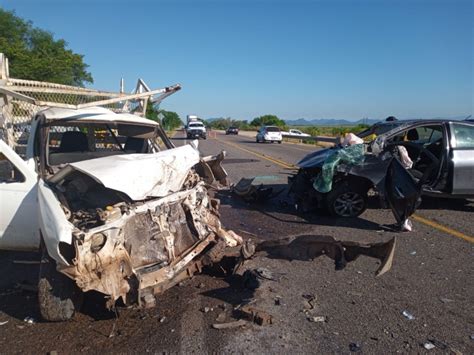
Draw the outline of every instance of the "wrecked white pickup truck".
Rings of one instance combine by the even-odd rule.
[[[201,269],[203,265],[211,264],[222,258],[227,247],[238,246],[242,241],[238,235],[222,228],[218,213],[219,202],[208,194],[209,185],[216,182],[225,183],[227,175],[219,163],[224,156],[201,158],[196,147],[191,145],[175,148],[157,122],[126,113],[115,113],[105,108],[93,107],[79,110],[58,108],[49,108],[36,114],[31,124],[25,160],[21,159],[4,141],[0,140],[0,192],[2,203],[0,218],[0,249],[15,250],[42,250],[38,291],[41,315],[47,320],[59,321],[71,318],[80,305],[83,292],[95,290],[104,294],[111,308],[120,297],[126,305],[154,306],[154,295],[165,290]]]

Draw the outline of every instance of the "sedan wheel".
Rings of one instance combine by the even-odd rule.
[[[357,193],[353,192],[349,192],[339,196],[334,202],[334,209],[337,214],[344,217],[350,217],[358,215],[363,208],[364,204],[363,198]]]
[[[327,207],[330,213],[335,216],[342,217],[356,217],[363,213],[367,207],[367,192],[358,191],[354,189],[347,185],[341,185],[336,187],[328,193],[327,198]]]

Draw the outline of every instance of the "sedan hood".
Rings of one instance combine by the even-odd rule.
[[[162,197],[180,190],[187,176],[190,169],[200,161],[199,152],[190,145],[180,147],[153,154],[138,154],[118,155],[71,163],[48,180],[56,184],[74,171],[79,171],[89,176],[106,187],[126,194],[133,200],[137,201],[152,197]]]
[[[300,161],[297,164],[299,168],[307,168],[322,167],[323,164],[328,157],[328,156],[334,152],[334,150],[340,150],[340,148],[338,147],[333,147],[329,148],[315,151],[311,153],[306,156]]]

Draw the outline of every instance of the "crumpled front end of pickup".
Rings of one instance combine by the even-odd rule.
[[[231,248],[243,243],[241,237],[223,228],[219,218],[219,200],[212,198],[208,190],[226,183],[226,172],[220,165],[225,153],[214,157],[200,158],[197,150],[189,145],[154,154],[135,154],[131,156],[113,156],[70,164],[58,172],[48,180],[48,189],[54,197],[48,198],[49,204],[56,207],[52,220],[60,217],[61,223],[48,229],[47,248],[58,252],[54,256],[58,270],[74,280],[82,291],[97,290],[109,298],[108,306],[112,306],[121,297],[126,304],[154,305],[154,296],[199,271],[202,267],[216,262],[229,252],[234,254],[239,251]],[[69,238],[60,238],[63,224],[69,226]]]
[[[200,271],[203,266],[219,261],[224,255],[227,248],[241,244],[242,240],[238,235],[222,228],[218,213],[219,201],[210,197],[204,183],[194,174],[190,174],[187,183],[195,182],[195,186],[172,194],[160,199],[137,205],[129,209],[126,204],[120,203],[105,209],[105,224],[85,232],[79,232],[74,235],[75,256],[71,266],[62,267],[60,271],[72,277],[83,291],[96,290],[110,297],[108,305],[112,306],[118,298],[122,298],[127,305],[136,303],[147,306],[154,305],[154,294],[159,293]]]

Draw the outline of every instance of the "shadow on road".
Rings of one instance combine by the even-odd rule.
[[[422,202],[418,209],[423,210],[449,210],[467,212],[474,212],[474,200],[462,199],[440,198],[426,196],[422,196]]]
[[[38,281],[40,256],[36,253],[28,252],[20,252],[0,251],[0,312],[7,314],[14,318],[22,320],[26,317],[32,317],[39,320],[39,311],[37,298],[36,287]]]
[[[264,216],[279,222],[296,225],[310,225],[333,226],[367,230],[379,230],[383,228],[380,224],[372,222],[363,218],[363,215],[356,218],[339,218],[328,215],[328,213],[322,209],[317,209],[314,211],[302,214],[297,212],[293,202],[290,196],[288,196],[287,184],[266,184],[265,187],[273,188],[274,192],[283,191],[276,196],[270,199],[258,202],[246,202],[238,196],[227,190],[218,192],[217,196],[221,201],[222,204],[230,205],[232,209],[239,210],[248,210],[255,211]],[[380,208],[380,203],[376,197],[369,198],[369,208]]]
[[[37,289],[39,270],[39,263],[40,257],[38,253],[28,252],[18,252],[0,251],[0,312],[8,315],[19,320],[23,320],[27,317],[31,317],[37,321],[41,319],[38,303]],[[97,292],[86,292],[81,313],[85,314],[96,320],[110,319],[116,317],[115,313],[106,309],[105,304],[106,300],[103,295]]]
[[[240,268],[237,274],[221,272],[215,267],[204,272],[213,277],[222,277],[228,283],[228,287],[210,290],[201,294],[232,304],[234,307],[246,303],[254,298],[256,289],[260,286],[261,282],[267,280],[275,280],[273,274],[264,268],[253,268],[248,264],[259,265],[258,260],[265,258],[291,261],[295,260],[312,262],[313,260],[322,256],[328,257],[334,261],[335,270],[343,270],[348,263],[356,260],[362,255],[380,260],[380,264],[375,275],[380,275],[391,269],[396,241],[394,237],[388,241],[367,244],[347,241],[340,241],[330,236],[324,235],[304,234],[272,240],[266,240],[255,245],[255,254],[246,262],[239,261]],[[233,259],[234,263],[239,260]]]
[[[187,140],[191,142],[191,141],[196,140],[204,140],[206,139],[198,138],[200,139],[196,138],[188,138],[185,136],[183,137],[175,137],[171,138],[171,141],[180,141]]]
[[[205,296],[213,298],[230,304],[234,307],[240,305],[249,301],[253,299],[254,297],[255,290],[251,289],[245,287],[245,281],[242,275],[237,274],[225,276],[221,275],[219,276],[229,285],[225,287],[208,290],[200,294]],[[205,269],[202,273],[213,277],[217,277],[216,276],[215,270],[209,270]]]
[[[237,158],[226,158],[226,159],[222,161],[223,166],[224,165],[237,164],[249,163],[253,163],[260,162],[260,160],[256,159]]]

